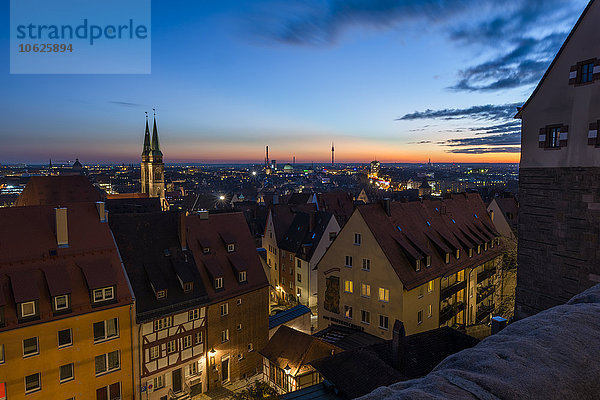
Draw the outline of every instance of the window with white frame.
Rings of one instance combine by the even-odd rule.
[[[183,348],[186,349],[191,347],[192,345],[192,335],[188,335],[183,337]]]
[[[235,250],[235,244],[228,244],[227,247],[227,251],[230,252],[234,252]]]
[[[215,289],[222,289],[223,287],[223,278],[221,277],[214,279],[214,283]]]
[[[94,342],[98,342],[107,340],[115,338],[119,336],[118,318],[114,318],[108,320],[97,322],[93,324]]]
[[[199,331],[194,334],[194,342],[195,344],[199,344],[203,342],[203,336],[202,331]]]
[[[165,318],[159,319],[154,321],[153,323],[155,332],[158,331],[172,327],[173,321],[172,317],[167,317]]]
[[[72,330],[70,329],[64,329],[66,330],[62,330],[58,331],[58,348],[62,348],[73,345],[72,334]]]
[[[189,364],[187,370],[188,376],[193,376],[197,374],[198,374],[198,363],[196,362],[194,362]]]
[[[166,343],[166,348],[167,354],[170,354],[176,352],[178,349],[177,343],[178,344],[177,340],[171,340]]]
[[[366,271],[370,271],[371,269],[371,260],[366,258],[363,258],[362,261],[362,270]]]
[[[362,283],[361,286],[361,296],[364,297],[369,298],[370,296],[370,285],[368,284]]]
[[[227,342],[229,339],[229,329],[227,329],[222,331],[222,343]]]
[[[69,296],[67,295],[60,295],[62,296],[58,296],[54,297],[54,309],[55,311],[59,311],[66,310],[70,308],[69,300]]]
[[[426,257],[426,267],[430,267],[431,265],[431,257],[432,256],[428,255]]]
[[[242,271],[240,272],[239,273],[239,282],[246,282],[247,278],[247,273],[246,271]]]
[[[153,391],[157,391],[165,387],[165,383],[166,379],[165,380],[165,375],[159,375],[153,379]]]
[[[107,287],[105,288],[94,289],[93,292],[93,301],[94,303],[106,301],[115,299],[114,298],[114,288],[112,287]]]
[[[225,303],[220,305],[220,314],[221,316],[225,316],[228,315],[228,303]]]
[[[188,310],[188,321],[190,321],[194,320],[199,319],[200,315],[199,313],[199,309]]]
[[[419,312],[418,310],[417,317],[417,324],[421,324],[423,321],[423,312],[421,309]]]
[[[31,337],[33,338],[24,339],[23,342],[23,357],[26,357],[39,354],[38,338],[36,337]]]
[[[120,354],[119,349],[115,351],[100,355],[95,357],[95,371],[96,375],[100,375],[112,372],[120,369]]]
[[[156,346],[154,346],[150,347],[149,352],[149,354],[150,360],[154,360],[160,358],[160,346],[158,345]]]
[[[236,301],[236,303],[238,306],[242,304],[242,299],[240,298],[239,297]]]
[[[30,302],[26,302],[20,303],[21,317],[23,318],[35,316],[37,313],[36,301],[31,301]]]
[[[70,381],[74,379],[74,364],[72,363],[68,363],[70,364],[66,364],[59,367],[59,379],[60,383],[64,383]]]
[[[25,393],[31,393],[36,391],[41,390],[41,374],[39,373],[34,373],[36,374],[32,374],[25,377]]]
[[[352,267],[353,265],[353,257],[348,255],[346,255],[345,258],[345,266],[348,267]]]
[[[382,315],[380,315],[379,322],[379,328],[387,330],[388,328],[389,330],[389,320],[388,316]]]
[[[355,233],[354,236],[354,245],[361,245],[362,238],[360,233]]]

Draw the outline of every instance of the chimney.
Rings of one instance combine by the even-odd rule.
[[[96,206],[99,216],[100,222],[104,223],[107,222],[105,206],[105,203],[103,202],[95,202]]]
[[[396,370],[401,371],[403,367],[403,360],[405,355],[405,351],[406,335],[404,326],[402,322],[398,320],[395,320],[393,328],[392,349],[392,365]]]
[[[384,210],[387,215],[387,216],[391,216],[391,199],[389,198],[384,198],[382,203]]]
[[[55,208],[56,229],[57,245],[60,248],[67,248],[69,245],[68,235],[67,218],[67,208]]]
[[[505,318],[498,316],[491,318],[491,333],[492,335],[496,334],[506,327],[508,322]]]
[[[179,213],[178,218],[178,231],[180,244],[183,251],[187,250],[187,233],[186,222],[187,212],[184,211]]]
[[[309,215],[309,232],[313,232],[314,230],[316,216],[314,212],[310,212]]]

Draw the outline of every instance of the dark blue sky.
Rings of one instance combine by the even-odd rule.
[[[9,4],[2,1],[0,86],[3,117],[0,127],[0,162],[64,160],[137,162],[142,145],[144,112],[156,107],[165,160],[204,162],[229,160],[260,161],[268,143],[272,157],[286,162],[295,155],[298,162],[327,161],[331,140],[335,141],[339,161],[368,161],[375,157],[387,162],[424,161],[430,156],[434,161],[518,161],[519,128],[511,118],[517,104],[524,103],[588,1],[584,0],[565,1],[431,0],[211,1],[152,1],[152,73],[148,75],[9,75]]]

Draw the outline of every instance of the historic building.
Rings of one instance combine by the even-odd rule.
[[[494,309],[494,275],[502,253],[499,237],[478,194],[459,194],[440,200],[430,200],[404,203],[385,200],[378,204],[360,205],[356,210],[318,264],[318,328],[323,329],[332,324],[345,325],[389,340],[392,336],[391,323],[397,319],[403,321],[408,335],[445,326],[461,327],[487,322]]]
[[[165,188],[164,171],[163,154],[160,148],[156,118],[154,115],[152,137],[150,139],[150,132],[147,118],[146,123],[143,148],[141,166],[141,192],[146,193],[151,197],[155,197],[160,198],[163,209],[168,209],[168,204],[165,198]]]
[[[516,317],[523,318],[565,302],[578,293],[600,282],[600,145],[599,133],[600,123],[600,41],[593,39],[599,35],[600,1],[592,0],[575,26],[530,98],[518,112],[517,117],[522,119],[522,137],[519,191],[518,276]]]
[[[102,202],[64,203],[59,208],[52,205],[25,206],[0,209],[0,324],[0,386],[5,386],[7,399],[85,399],[108,400],[133,398],[132,345],[133,301],[114,241],[107,223],[107,216]],[[38,195],[38,202],[51,202],[51,197]],[[27,195],[44,193],[31,187]],[[41,181],[33,181],[32,185],[42,189]]]

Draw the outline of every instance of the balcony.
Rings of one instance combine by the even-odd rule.
[[[489,278],[495,274],[496,273],[496,269],[494,268],[492,269],[485,270],[477,274],[477,283],[479,283]]]
[[[495,308],[494,304],[492,304],[488,306],[484,306],[479,309],[476,314],[476,323],[479,323],[485,319],[492,314]]]
[[[465,309],[465,304],[462,302],[461,302],[451,305],[448,306],[441,310],[440,309],[439,324],[442,325],[449,320],[454,316],[461,311]]]
[[[465,281],[458,282],[452,285],[445,288],[441,289],[440,295],[440,299],[444,299],[448,298],[466,287],[467,282]]]

